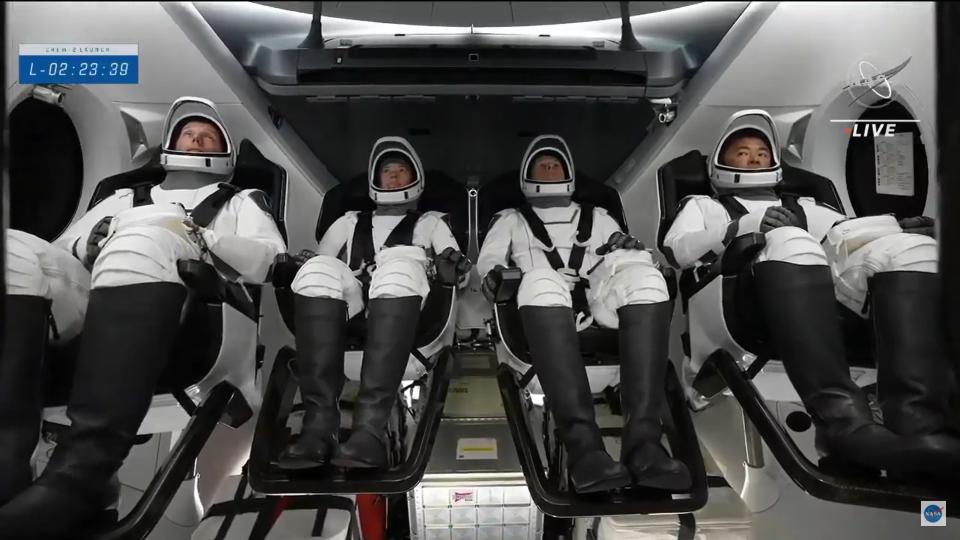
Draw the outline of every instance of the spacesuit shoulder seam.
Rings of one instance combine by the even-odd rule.
[[[232,200],[237,202],[241,202],[245,200],[253,200],[253,195],[258,192],[262,194],[266,197],[267,195],[263,190],[250,188],[251,189],[244,189],[236,192],[232,198]]]
[[[116,198],[118,199],[133,196],[134,190],[131,188],[119,188],[112,194],[103,200],[104,202],[112,198]]]
[[[678,204],[677,214],[684,210],[690,203],[694,203],[702,213],[704,209],[704,204],[716,206],[722,208],[722,204],[715,198],[707,195],[696,194],[694,195],[689,195],[681,199]]]
[[[421,219],[429,218],[438,220],[442,220],[445,215],[449,214],[445,212],[435,211],[427,211],[422,214]]]
[[[112,201],[125,201],[133,198],[134,192],[132,188],[119,188],[111,194],[97,203],[90,209],[91,211],[95,208],[101,207],[104,205],[108,204]]]

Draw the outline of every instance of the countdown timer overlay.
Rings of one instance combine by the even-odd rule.
[[[139,83],[138,72],[138,44],[19,44],[19,84],[135,84]]]

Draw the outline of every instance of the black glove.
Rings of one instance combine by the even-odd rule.
[[[289,288],[297,273],[305,262],[317,254],[308,250],[304,250],[295,255],[284,253],[279,254],[275,259],[274,263],[271,268],[269,279],[276,288]]]
[[[781,206],[775,206],[767,209],[764,214],[759,231],[765,233],[776,228],[790,226],[800,226],[800,219],[793,212],[786,208]]]
[[[899,226],[900,225],[904,232],[908,233],[925,235],[935,238],[935,219],[925,216],[916,216],[918,217],[905,218],[898,221]]]
[[[438,277],[442,283],[449,285],[453,285],[457,283],[458,279],[469,272],[473,265],[471,261],[459,251],[451,247],[447,247],[444,251],[437,255],[435,261]]]
[[[602,256],[618,249],[637,250],[645,250],[644,244],[636,238],[622,232],[618,231],[613,233],[605,244],[596,249],[596,254]]]
[[[108,216],[101,219],[92,229],[88,237],[86,244],[86,254],[83,263],[89,271],[91,270],[96,259],[99,255],[102,249],[99,244],[107,236],[110,224],[112,220],[112,216]]]
[[[481,288],[483,294],[491,303],[495,302],[497,294],[503,282],[503,273],[506,269],[503,265],[497,265],[488,272],[486,276],[484,276]]]

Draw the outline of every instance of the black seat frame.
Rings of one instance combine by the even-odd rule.
[[[252,301],[220,277],[212,266],[200,261],[178,261],[178,272],[188,289],[181,325],[174,347],[173,360],[161,379],[155,394],[171,393],[192,418],[163,464],[132,510],[116,523],[89,531],[78,531],[78,537],[102,540],[146,538],[155,527],[184,481],[193,470],[196,459],[219,422],[237,428],[251,418],[253,412],[237,388],[226,382],[220,383],[197,405],[185,395],[184,389],[200,381],[212,367],[218,355],[219,347],[211,345],[211,335],[219,345],[221,334],[219,324],[223,303],[228,303],[255,321],[259,319],[260,285],[247,285]],[[242,189],[260,189],[270,198],[272,215],[282,235],[286,237],[283,217],[286,191],[286,173],[283,168],[266,159],[252,143],[245,139],[239,145],[237,162],[231,183]],[[45,373],[46,406],[64,405],[68,399],[78,339],[58,351],[48,348],[58,358],[44,364],[57,367]],[[157,184],[163,181],[165,172],[159,165],[159,153],[155,153],[154,158],[143,167],[106,178],[96,186],[88,210],[118,190],[140,184]],[[262,361],[262,346],[258,346],[257,358],[258,368]]]
[[[683,398],[682,389],[671,364],[666,381],[670,417],[664,428],[675,457],[685,462],[692,472],[693,484],[688,492],[676,493],[633,487],[615,492],[594,494],[577,494],[570,489],[562,464],[565,460],[564,451],[557,438],[551,436],[549,406],[545,408],[543,447],[547,449],[546,464],[541,457],[526,415],[531,405],[523,387],[533,371],[520,377],[508,365],[500,364],[497,374],[498,383],[513,437],[532,498],[542,512],[554,518],[567,519],[589,516],[664,513],[687,514],[706,505],[708,493],[707,475],[697,436]],[[516,301],[516,294],[522,277],[518,270],[504,273],[504,280],[494,305],[495,336],[520,362],[531,363]],[[581,352],[586,366],[619,365],[618,330],[604,328],[594,325],[578,333]],[[481,223],[488,223],[496,212],[525,202],[514,173],[482,187],[480,193]],[[626,233],[628,229],[619,195],[614,188],[579,178],[573,200],[582,204],[586,203],[605,208]],[[619,390],[608,388],[600,400],[606,401],[613,412],[620,412]],[[672,271],[665,269],[672,299],[676,291]],[[621,428],[603,430],[605,436],[621,436]],[[490,198],[484,198],[485,193],[494,193]]]
[[[753,293],[748,284],[755,256],[765,245],[764,234],[752,233],[734,239],[717,261],[696,271],[688,269],[681,274],[679,289],[686,313],[688,300],[713,279],[723,279],[723,314],[734,339],[759,357],[746,369],[741,368],[729,351],[718,349],[710,354],[691,385],[702,395],[710,398],[729,388],[763,439],[787,474],[805,492],[827,501],[916,513],[920,500],[941,500],[960,495],[958,489],[907,484],[893,479],[859,475],[853,471],[838,471],[811,463],[784,429],[752,381],[769,359],[777,357],[771,343],[761,339],[765,332],[758,317],[739,308],[748,303],[743,295]],[[658,246],[663,250],[663,240],[678,211],[681,200],[688,195],[711,195],[712,191],[706,171],[706,157],[697,151],[692,151],[669,162],[658,170],[658,187],[661,219],[658,234]],[[835,187],[829,179],[798,168],[784,166],[782,191],[811,197],[842,212],[843,208]],[[864,337],[872,334],[869,326],[838,308],[838,320],[844,329],[850,364],[873,367],[872,352]],[[690,356],[689,336],[685,332],[683,342],[686,356]],[[960,510],[948,510],[949,516],[960,515]]]
[[[255,433],[250,465],[250,483],[258,491],[271,494],[306,493],[337,494],[368,493],[403,493],[415,487],[423,476],[439,426],[450,378],[451,352],[449,347],[444,347],[430,359],[423,358],[427,374],[416,383],[427,389],[421,410],[417,412],[416,429],[410,448],[406,448],[406,409],[398,398],[396,408],[399,419],[398,432],[389,435],[390,451],[393,464],[385,470],[340,470],[327,466],[305,471],[289,471],[278,468],[276,458],[292,436],[285,423],[294,410],[293,401],[297,387],[295,380],[295,350],[287,346],[278,353],[271,373]],[[467,195],[465,188],[435,170],[427,173],[428,181],[418,203],[419,211],[438,211],[444,213],[458,242],[465,242]],[[334,187],[324,195],[315,233],[318,242],[334,221],[348,211],[372,211],[375,207],[368,195],[367,180],[365,174]],[[456,283],[432,280],[418,326],[415,348],[422,348],[438,339],[446,326],[456,293]],[[273,281],[281,314],[289,329],[294,332],[293,294],[289,283]],[[361,314],[351,320],[347,326],[346,351],[363,351],[366,322]],[[284,274],[290,278],[296,272],[288,270]],[[288,258],[286,264],[300,265]],[[341,403],[342,408],[349,407],[350,403]]]

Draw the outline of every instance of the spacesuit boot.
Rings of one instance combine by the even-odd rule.
[[[601,492],[624,487],[630,484],[630,476],[626,469],[606,452],[600,431],[595,418],[593,400],[580,351],[572,308],[564,307],[521,306],[519,311],[536,374],[545,393],[547,406],[555,419],[560,438],[569,456],[568,463],[574,490],[579,493]]]
[[[115,494],[109,483],[130,451],[139,427],[149,408],[158,380],[166,365],[176,333],[186,290],[178,283],[161,282],[92,289],[69,404],[67,413],[72,423],[63,440],[57,446],[47,467],[37,481],[0,509],[0,530],[5,538],[77,538],[83,531],[100,526],[98,521]]]
[[[332,461],[335,466],[351,468],[381,468],[388,464],[387,446],[385,435],[387,426],[416,336],[422,299],[418,295],[395,298],[370,298],[366,325],[367,335],[361,372],[361,384],[355,405],[352,433]]]
[[[298,380],[305,412],[300,438],[286,448],[279,458],[279,467],[285,469],[297,469],[314,467],[324,464],[332,455],[336,448],[340,423],[339,398],[344,382],[344,334],[347,318],[347,305],[343,300],[295,295],[295,327],[301,330],[296,335]]]
[[[42,363],[47,340],[49,313],[49,302],[44,297],[25,295],[7,295],[4,322],[4,342],[0,366],[0,506],[28,487],[33,480],[30,460],[39,439],[42,410]]]
[[[660,412],[664,408],[666,399],[664,390],[667,364],[669,360],[669,331],[673,305],[670,301],[657,303],[625,305],[617,310],[619,321],[619,347],[621,363],[621,401],[625,420],[621,460],[628,468],[636,485],[671,490],[688,489],[691,485],[691,474],[684,463],[669,456],[660,443],[662,432]]]
[[[948,402],[954,375],[946,356],[943,332],[934,331],[942,326],[939,314],[940,298],[940,277],[933,273],[906,271],[878,272],[870,281],[870,301],[876,344],[878,371],[878,394],[886,428],[902,436],[928,435],[937,437],[953,457],[953,467],[940,462],[938,470],[960,469],[960,445],[955,418],[950,417]]]
[[[778,261],[763,261],[754,266],[759,302],[771,335],[789,378],[800,396],[816,427],[816,443],[819,450],[842,462],[869,468],[900,472],[911,471],[941,463],[949,456],[936,440],[927,437],[909,438],[900,437],[873,420],[872,412],[864,394],[850,378],[844,345],[837,320],[834,290],[831,273],[828,267],[799,265]]]

